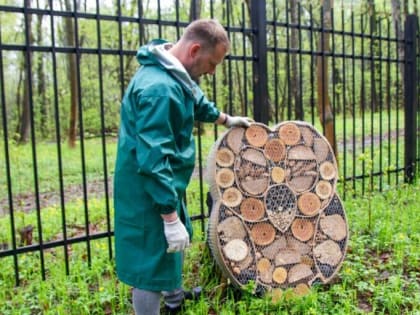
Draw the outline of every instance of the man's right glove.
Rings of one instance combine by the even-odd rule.
[[[248,117],[234,116],[227,115],[226,120],[224,124],[227,128],[236,127],[249,127],[251,122],[253,122],[253,120],[252,119]]]
[[[178,217],[175,221],[169,222],[164,221],[164,232],[168,245],[167,253],[172,253],[185,250],[189,245],[189,235],[183,223],[182,223]]]

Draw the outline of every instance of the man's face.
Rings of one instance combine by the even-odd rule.
[[[214,75],[216,68],[216,66],[223,62],[223,61],[227,52],[225,45],[220,44],[215,47],[214,51],[206,51],[200,47],[194,57],[190,66],[187,70],[193,80],[198,81],[199,77],[206,74]]]

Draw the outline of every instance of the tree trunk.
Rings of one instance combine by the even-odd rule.
[[[75,147],[77,134],[78,113],[79,99],[79,94],[77,82],[78,75],[77,62],[77,57],[75,53],[70,53],[72,54],[68,54],[68,73],[70,84],[71,91],[70,102],[70,117],[68,135],[68,145],[71,147]],[[65,34],[67,45],[71,47],[75,47],[75,43],[76,41],[74,31],[74,24],[72,18],[65,18]],[[66,11],[71,11],[71,5],[69,0],[65,0]]]
[[[318,49],[321,53],[321,55],[317,57],[317,89],[318,113],[321,123],[324,129],[324,133],[332,148],[336,157],[338,156],[337,153],[336,142],[334,130],[334,120],[333,113],[331,109],[328,88],[328,57],[325,55],[330,52],[329,37],[330,39],[329,33],[325,32],[319,35]],[[324,29],[331,29],[331,10],[333,7],[333,0],[323,0],[323,22],[322,24]]]
[[[40,53],[37,59],[37,80],[38,84],[37,88],[38,98],[38,103],[40,107],[40,124],[42,136],[45,137],[48,135],[48,106],[47,102],[45,81],[44,60],[43,55],[44,54]],[[42,26],[43,14],[38,14],[37,18],[37,41],[39,46],[42,46],[43,34],[42,30]],[[39,0],[37,2],[37,6],[39,9]]]
[[[24,91],[23,104],[22,109],[22,113],[20,121],[19,136],[19,143],[27,143],[31,129],[30,119],[31,117],[31,95],[30,91],[31,87],[31,80],[30,76],[31,74],[32,54],[29,50],[29,46],[26,51],[25,60],[25,66]],[[28,14],[25,15],[26,23],[25,21],[26,34],[28,37],[27,42],[31,47],[34,41],[32,31],[31,25],[32,15]],[[25,8],[31,8],[31,0],[25,0]]]

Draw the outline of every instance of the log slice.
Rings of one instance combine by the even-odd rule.
[[[268,134],[266,129],[261,126],[257,124],[251,124],[251,126],[246,129],[245,133],[245,137],[250,145],[257,147],[263,147],[267,141],[268,137]]]

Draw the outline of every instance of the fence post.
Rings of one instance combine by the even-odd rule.
[[[417,76],[418,66],[416,58],[417,58],[417,45],[418,19],[416,15],[408,15],[405,24],[405,30],[404,39],[405,45],[404,82],[405,120],[405,176],[404,181],[408,183],[413,183],[416,175],[417,143],[417,129],[418,95]]]
[[[267,57],[266,18],[266,0],[251,0],[251,15],[252,37],[253,61],[253,113],[255,121],[262,122],[260,123],[268,124],[269,117],[268,89],[267,78]]]

